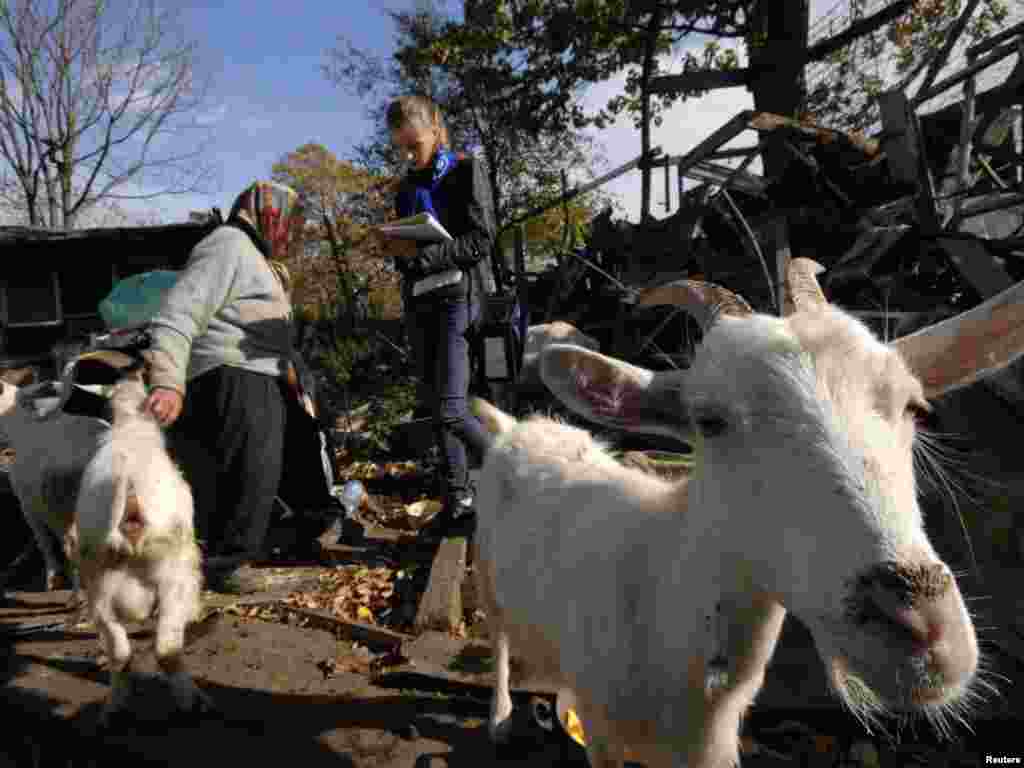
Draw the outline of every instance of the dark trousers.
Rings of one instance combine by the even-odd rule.
[[[468,335],[479,318],[480,304],[463,296],[435,296],[430,294],[410,299],[406,306],[406,327],[416,372],[421,381],[421,397],[431,410],[441,462],[442,495],[448,503],[456,495],[466,490],[468,483],[467,448],[478,461],[486,450],[487,439],[481,423],[468,411],[467,398],[471,378]]]
[[[285,406],[279,378],[227,366],[220,366],[195,378],[189,383],[182,413],[168,433],[169,445],[192,486],[195,499],[197,534],[207,542],[208,554],[246,554],[254,556],[261,552],[270,522],[274,500],[281,479],[285,425]]]

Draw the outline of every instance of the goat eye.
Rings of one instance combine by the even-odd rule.
[[[720,416],[714,415],[706,415],[696,418],[696,424],[702,435],[707,438],[712,438],[722,434],[728,429],[728,422]]]

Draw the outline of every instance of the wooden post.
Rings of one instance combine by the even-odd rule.
[[[670,172],[671,162],[670,158],[667,154],[664,159],[664,172],[665,194],[665,199],[664,203],[666,214],[670,213],[671,209],[670,190]]]
[[[676,163],[677,177],[677,184],[679,204],[681,207],[684,199],[685,185],[685,177],[680,171],[679,162]]]
[[[794,307],[786,285],[786,276],[792,256],[788,236],[788,227],[785,215],[779,214],[775,220],[775,226],[773,236],[773,245],[775,250],[776,268],[776,298],[780,312],[784,316],[793,311]]]
[[[441,543],[433,561],[427,587],[420,600],[414,624],[418,630],[433,629],[444,632],[450,632],[458,627],[463,615],[461,589],[464,578],[467,559],[467,539],[462,537],[445,538]]]
[[[976,96],[976,75],[971,75],[967,80],[964,86],[964,96],[960,135],[960,145],[958,177],[960,195],[956,198],[954,207],[955,213],[959,215],[962,208],[966,192],[970,185],[970,162],[972,150],[972,139],[975,126]],[[974,57],[968,54],[967,63],[968,67],[974,63]]]
[[[888,159],[890,172],[894,180],[907,184],[917,184],[919,180],[919,169],[917,145],[909,115],[909,104],[905,93],[900,90],[882,92],[878,98],[885,138],[882,145]]]
[[[1020,159],[1022,152],[1024,152],[1024,130],[1022,130],[1022,109],[1024,109],[1024,105],[1018,104],[1016,114],[1013,125],[1013,130],[1012,134],[1013,138],[1015,155],[1018,161],[1015,165],[1014,173],[1017,184],[1024,183],[1024,165],[1021,164]],[[1024,60],[1024,51],[1021,56]]]

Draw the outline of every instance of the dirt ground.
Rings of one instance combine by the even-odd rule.
[[[190,631],[187,658],[190,669],[220,712],[199,720],[170,715],[168,694],[154,673],[149,627],[131,635],[138,650],[136,704],[132,716],[98,738],[95,720],[109,689],[95,634],[87,629],[51,628],[30,634],[10,632],[13,624],[62,618],[67,593],[9,592],[0,605],[0,628],[12,641],[4,644],[2,701],[5,738],[0,741],[0,766],[88,766],[124,756],[136,764],[160,766],[207,765],[227,758],[248,766],[281,765],[405,768],[428,766],[586,766],[582,751],[556,729],[548,732],[524,720],[517,752],[496,753],[485,733],[489,689],[440,680],[436,670],[457,668],[453,649],[464,648],[463,641],[438,637],[439,652],[409,650],[411,661],[395,672],[373,672],[376,653],[323,629],[299,626],[300,622],[214,613]],[[788,622],[759,703],[747,723],[747,734],[755,736],[762,753],[746,756],[742,765],[757,768],[788,765],[831,766],[858,741],[872,740],[827,695],[820,666],[800,625]],[[1012,691],[974,723],[975,735],[958,728],[959,743],[940,744],[925,726],[905,735],[900,745],[874,738],[882,766],[939,765],[983,765],[986,755],[1024,756],[1018,692]],[[1006,672],[1013,661],[993,655],[992,664]],[[529,711],[525,693],[516,700],[522,712]]]
[[[416,544],[403,507],[429,491],[396,465],[365,478],[374,502],[360,514],[381,533],[368,547],[336,550],[328,563],[267,567],[269,592],[255,598],[287,601],[302,594],[302,605],[315,598],[340,624],[309,622],[298,612],[207,594],[211,613],[188,633],[187,662],[198,683],[214,700],[219,713],[198,720],[170,715],[168,693],[153,674],[150,628],[145,625],[132,636],[138,651],[136,704],[131,717],[98,735],[95,722],[110,685],[95,634],[89,625],[67,625],[64,605],[68,592],[41,593],[24,584],[0,598],[0,692],[4,738],[0,739],[0,767],[83,768],[121,757],[146,766],[211,765],[226,758],[245,766],[425,768],[427,766],[531,766],[531,768],[587,766],[583,751],[554,725],[548,731],[532,720],[529,693],[517,694],[520,718],[515,749],[497,752],[485,735],[491,682],[470,600],[463,637],[426,633],[412,638],[408,599],[423,587],[432,549]],[[987,757],[1024,757],[1024,625],[1019,622],[1014,636],[1004,622],[987,616],[1022,616],[1024,604],[1016,602],[1023,573],[1001,574],[986,581],[1006,587],[976,608],[978,626],[1001,623],[1003,648],[980,635],[989,666],[1003,694],[971,713],[974,734],[956,725],[952,742],[940,742],[927,725],[902,732],[898,741],[870,735],[840,709],[827,690],[820,660],[800,622],[788,619],[762,693],[745,726],[744,768],[781,766],[985,766]],[[363,606],[380,629],[410,635],[398,656],[369,641],[352,643],[352,636],[337,630]],[[41,573],[41,563],[26,562],[25,571]],[[398,572],[415,573],[405,587]],[[843,762],[852,752],[861,752],[857,762]]]

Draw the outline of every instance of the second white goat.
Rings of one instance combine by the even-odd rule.
[[[187,625],[200,617],[201,557],[194,533],[192,492],[167,452],[160,427],[150,415],[139,411],[146,394],[141,380],[131,376],[117,383],[112,399],[113,423],[83,472],[76,508],[79,560],[83,587],[110,664],[112,691],[100,719],[104,724],[125,705],[130,692],[129,669],[133,653],[124,623],[146,621],[156,610],[155,655],[163,673],[167,676],[178,708],[184,711],[203,711],[212,705],[185,669],[182,656]]]

